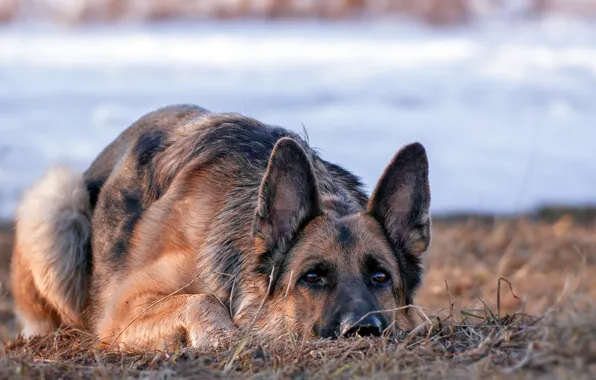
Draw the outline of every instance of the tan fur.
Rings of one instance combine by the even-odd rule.
[[[123,314],[125,318],[109,321],[105,330],[100,329],[99,336],[102,342],[101,347],[109,347],[113,341],[121,348],[134,349],[170,349],[186,339],[192,347],[206,349],[216,347],[220,339],[224,337],[226,332],[231,331],[234,327],[230,320],[226,308],[214,296],[206,294],[178,294],[167,297],[158,297],[153,293],[137,298],[134,302],[125,304],[128,310]]]
[[[31,335],[51,331],[56,325],[64,322],[70,325],[83,327],[81,313],[85,305],[89,280],[87,270],[87,246],[90,238],[89,201],[87,192],[81,175],[73,173],[62,167],[55,167],[46,172],[44,176],[25,193],[17,212],[16,235],[16,246],[13,261],[13,286],[20,293],[16,300],[16,312],[24,328],[24,334]],[[31,285],[28,289],[22,289],[25,284]]]
[[[15,305],[15,313],[19,321],[23,328],[23,335],[28,336],[39,335],[47,333],[56,329],[60,324],[60,318],[53,307],[52,308],[39,292],[32,275],[28,262],[24,261],[19,249],[16,246],[11,265],[12,289]]]
[[[217,345],[218,332],[232,329],[233,325],[227,310],[213,294],[217,294],[217,289],[211,289],[209,279],[214,273],[206,273],[196,264],[197,258],[191,240],[202,240],[202,230],[209,222],[196,217],[192,222],[187,219],[188,215],[200,216],[216,206],[222,195],[221,191],[211,191],[218,187],[213,179],[200,172],[187,173],[189,186],[174,188],[148,210],[131,238],[131,269],[126,276],[117,282],[117,289],[103,290],[105,308],[97,321],[95,330],[105,346],[115,339],[117,344],[131,348],[167,348],[186,338],[193,347],[204,348]],[[183,193],[196,202],[175,199],[182,198]],[[156,242],[147,249],[147,240]],[[220,186],[226,182],[220,178]],[[128,326],[137,317],[133,324]]]

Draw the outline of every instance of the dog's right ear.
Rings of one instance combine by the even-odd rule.
[[[317,183],[312,166],[305,152],[296,141],[290,138],[282,138],[277,142],[272,151],[269,161],[267,171],[262,181],[259,192],[258,203],[253,226],[253,236],[256,250],[259,255],[260,271],[265,272],[271,268],[285,252],[287,244],[300,230],[307,223],[321,213]]]

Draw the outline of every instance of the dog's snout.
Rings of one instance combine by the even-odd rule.
[[[360,315],[351,314],[343,319],[340,326],[341,335],[345,337],[360,336],[362,337],[367,336],[380,336],[383,331],[383,325],[379,317],[375,315],[362,316]]]

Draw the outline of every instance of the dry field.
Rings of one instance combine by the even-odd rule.
[[[238,336],[217,352],[198,352],[184,349],[163,353],[101,352],[95,348],[93,340],[82,332],[69,330],[26,341],[15,337],[15,327],[11,312],[10,288],[7,283],[12,234],[10,225],[3,226],[0,236],[0,378],[196,378],[359,378],[519,378],[570,379],[593,378],[596,371],[596,212],[551,211],[532,217],[499,220],[491,217],[466,217],[437,220],[434,225],[434,238],[432,248],[427,257],[427,273],[416,303],[426,309],[429,329],[395,338],[353,339],[308,342],[282,337],[274,341],[263,341],[247,336]]]

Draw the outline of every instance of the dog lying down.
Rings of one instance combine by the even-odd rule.
[[[11,270],[16,313],[26,336],[47,333],[63,325],[89,330],[103,341],[144,350],[182,342],[197,348],[214,347],[227,332],[251,326],[257,335],[278,336],[288,331],[322,337],[361,335],[380,335],[385,331],[412,329],[418,320],[414,309],[408,308],[422,279],[422,257],[430,242],[428,163],[424,147],[416,142],[400,149],[383,172],[369,200],[358,177],[339,166],[323,160],[297,133],[236,114],[212,113],[197,106],[179,105],[159,109],[140,118],[102,151],[85,173],[75,173],[63,167],[52,168],[24,194],[17,213],[16,240]]]

